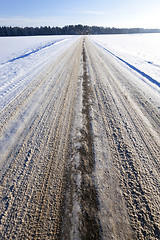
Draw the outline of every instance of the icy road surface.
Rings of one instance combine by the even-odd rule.
[[[37,77],[35,69],[31,79],[30,74],[23,70],[23,79],[22,84],[18,74],[18,81],[10,79],[8,84],[8,91],[3,91],[7,87],[2,88],[0,122],[0,181],[1,185],[0,196],[0,239],[88,239],[102,239],[106,240],[115,239],[159,239],[160,235],[160,121],[159,112],[160,96],[158,82],[150,81],[154,78],[145,71],[145,75],[132,68],[133,64],[128,65],[121,61],[122,56],[118,56],[109,51],[88,37],[81,37],[71,43],[52,59],[43,52],[42,56],[47,59],[43,66],[44,70],[39,73],[41,65],[39,61]],[[28,61],[28,56],[33,58],[40,52],[36,51],[20,59]],[[20,60],[12,58],[12,64]],[[13,65],[17,69],[17,65]]]

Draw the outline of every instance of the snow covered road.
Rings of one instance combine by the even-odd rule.
[[[0,129],[0,181],[1,185],[0,198],[0,239],[6,239],[132,239],[159,239],[160,233],[160,131],[159,105],[160,101],[159,87],[155,84],[148,85],[137,74],[132,72],[117,59],[103,48],[94,43],[90,37],[80,37],[71,44],[52,61],[48,59],[43,71],[37,77],[29,78],[26,85],[16,84],[17,91],[12,91],[15,85],[1,96]],[[8,96],[12,92],[12,98]]]

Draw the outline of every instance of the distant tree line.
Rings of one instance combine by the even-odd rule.
[[[133,28],[116,28],[92,26],[84,26],[80,24],[78,25],[70,25],[62,27],[52,27],[48,26],[42,27],[8,27],[4,26],[0,27],[0,36],[27,36],[46,35],[75,35],[94,34],[124,34],[143,33],[160,33],[160,29],[153,29]]]

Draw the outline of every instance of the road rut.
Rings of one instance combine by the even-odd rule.
[[[160,172],[160,164],[159,160],[160,150],[160,126],[159,111],[130,80],[131,74],[124,73],[105,52],[94,44],[86,37],[82,37],[62,54],[58,59],[43,72],[0,113],[0,133],[1,141],[0,145],[1,155],[0,166],[1,170],[0,175],[1,188],[0,197],[0,239],[148,239],[159,239],[160,233]]]

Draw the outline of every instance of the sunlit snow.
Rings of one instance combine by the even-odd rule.
[[[0,40],[0,102],[0,111],[16,96],[26,87],[27,87],[32,80],[36,77],[50,64],[54,62],[56,58],[70,46],[74,43],[79,36],[37,36],[33,37],[1,37]]]
[[[80,36],[34,36],[30,37],[1,37],[0,42],[0,111],[31,82],[36,77],[50,64],[54,62],[61,53],[63,52],[77,40]],[[139,82],[136,83],[142,88],[147,87],[149,92],[152,87],[159,95],[160,89],[160,34],[155,33],[153,34],[144,34],[100,35],[92,35],[88,37],[109,56],[115,59],[115,64],[117,63],[127,69],[133,74],[138,75]],[[156,97],[156,94],[152,93]]]
[[[116,57],[124,63],[125,62],[129,64],[134,67],[141,72],[142,72],[149,76],[153,79],[159,82],[160,82],[160,35],[159,33],[155,33],[153,34],[133,34],[111,35],[95,35],[90,37],[92,40]]]

